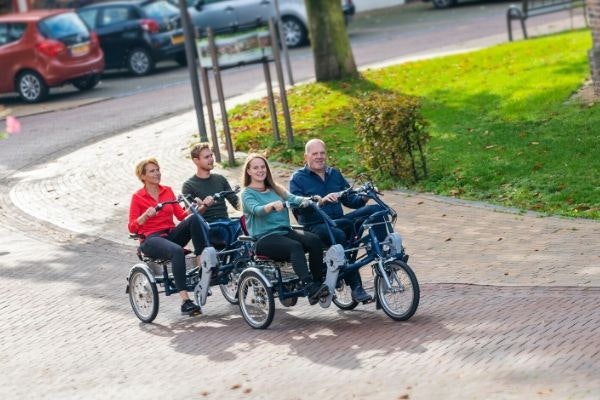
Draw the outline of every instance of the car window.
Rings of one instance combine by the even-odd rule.
[[[62,41],[66,44],[76,43],[89,37],[89,30],[84,22],[77,14],[71,12],[52,16],[42,20],[38,24],[38,28],[42,35],[48,38]]]
[[[166,1],[160,1],[152,2],[142,6],[148,17],[157,20],[161,19],[164,17],[168,17],[178,13],[179,12],[178,8],[171,4]]]
[[[26,27],[26,23],[0,23],[0,46],[3,45],[14,42],[20,39],[23,35],[25,31]]]
[[[79,11],[79,15],[92,30],[96,28],[96,23],[97,19],[98,9],[89,9],[87,10],[83,10]]]
[[[101,26],[105,26],[117,23],[126,21],[130,19],[129,7],[108,7],[104,9],[101,17],[100,24]]]

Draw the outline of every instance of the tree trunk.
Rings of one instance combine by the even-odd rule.
[[[591,75],[593,83],[595,96],[600,96],[600,0],[587,0],[586,2],[588,18],[593,40],[593,47],[588,51]]]
[[[345,25],[341,4],[339,0],[305,0],[309,22],[309,32],[315,63],[315,74],[317,82],[329,81],[358,76],[357,70]]]

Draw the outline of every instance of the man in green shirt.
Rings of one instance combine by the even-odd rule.
[[[190,153],[192,160],[196,167],[196,173],[185,182],[182,187],[182,193],[203,200],[199,210],[205,219],[209,224],[214,222],[221,221],[230,222],[227,210],[227,206],[224,200],[216,201],[213,197],[214,194],[223,191],[232,191],[231,186],[224,176],[211,172],[214,168],[214,155],[208,143],[199,143],[192,148]],[[236,234],[239,229],[239,221],[231,221],[230,232],[226,232],[222,229],[224,224],[212,224],[209,234],[210,241],[214,244],[219,244],[228,245],[237,238]],[[234,192],[226,196],[227,201],[236,209],[239,209],[239,198]]]

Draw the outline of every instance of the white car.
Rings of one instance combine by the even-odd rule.
[[[275,16],[275,9],[274,0],[186,0],[188,7],[188,12],[193,23],[199,30],[201,34],[204,29],[211,27],[215,33],[225,33],[265,24],[271,16]],[[304,0],[279,0],[279,6],[285,40],[288,47],[298,47],[308,43],[308,20]],[[346,23],[348,23],[356,11],[352,0],[341,0]],[[179,0],[168,0],[177,6]]]

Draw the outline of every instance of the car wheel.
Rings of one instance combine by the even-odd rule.
[[[154,66],[154,61],[151,55],[146,49],[142,48],[134,48],[129,54],[127,60],[127,66],[131,73],[137,76],[141,76],[149,74],[153,70]]]
[[[286,44],[290,48],[298,47],[307,43],[308,36],[306,27],[302,23],[301,21],[294,17],[286,16],[282,18],[282,29]]]
[[[99,74],[95,74],[93,75],[92,75],[77,79],[71,83],[77,88],[77,89],[81,91],[85,91],[90,90],[97,86],[100,81],[100,76]]]
[[[456,0],[432,0],[434,7],[439,9],[448,8],[456,4]]]
[[[24,71],[17,76],[16,83],[16,87],[19,94],[24,101],[28,103],[34,103],[42,101],[47,95],[49,90],[48,87],[40,75],[32,71]]]

